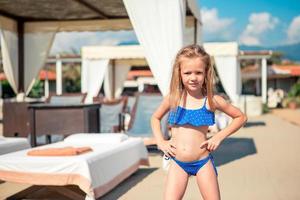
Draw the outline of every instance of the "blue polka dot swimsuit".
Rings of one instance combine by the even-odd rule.
[[[214,112],[211,111],[206,108],[206,102],[207,98],[205,96],[204,104],[201,108],[197,109],[187,109],[183,107],[179,106],[175,109],[170,111],[169,117],[168,121],[170,125],[184,125],[188,124],[190,125],[199,127],[200,126],[210,126],[214,124],[215,124],[215,116]]]
[[[175,109],[170,111],[169,117],[168,121],[170,125],[187,125],[187,124],[198,127],[201,126],[209,126],[215,124],[215,116],[214,112],[211,111],[206,108],[206,103],[207,97],[205,97],[204,104],[201,108],[197,109],[187,109],[183,107],[179,106]],[[216,167],[213,158],[211,154],[209,154],[209,156],[203,159],[198,160],[190,162],[184,162],[180,161],[173,157],[171,158],[167,157],[164,159],[172,159],[190,176],[196,176],[196,175],[201,168],[210,160],[212,162],[216,175],[218,175]]]

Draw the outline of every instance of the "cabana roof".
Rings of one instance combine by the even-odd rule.
[[[138,45],[123,45],[119,46],[88,46],[82,47],[82,58],[85,59],[143,59],[145,58],[145,54],[142,46]]]
[[[80,20],[105,19],[121,19],[128,18],[128,15],[124,5],[123,0],[50,0],[0,0],[0,15],[12,18],[18,21],[57,21]],[[188,6],[187,8],[187,14],[192,15]]]
[[[82,47],[81,51],[83,60],[84,59],[144,59],[145,57],[145,53],[143,47],[139,45],[122,45],[118,46],[86,46]],[[204,43],[203,45],[207,52],[212,56],[237,56],[238,54],[238,44],[235,42],[221,42],[223,43],[207,42],[209,43]]]
[[[157,40],[157,45],[167,47],[174,51],[182,45],[184,27],[194,27],[194,41],[197,42],[201,41],[201,17],[198,4],[196,0],[178,1],[155,1],[123,0],[0,0],[0,21],[1,39],[4,45],[1,45],[4,63],[3,65],[10,84],[21,100],[29,92],[34,82],[34,78],[41,67],[43,65],[56,33],[68,31],[108,31],[129,30],[133,29],[132,23],[134,23],[135,33],[140,37],[146,37],[148,41]],[[169,66],[170,58],[170,50],[166,54],[163,65]],[[141,41],[147,50],[153,48],[146,45],[145,41]],[[151,30],[155,31],[157,34],[146,35]],[[159,79],[160,82],[164,83],[163,87],[166,91],[165,80]],[[142,24],[144,20],[149,21],[144,28]],[[168,39],[173,42],[164,42]],[[143,34],[143,30],[149,30]],[[158,41],[162,38],[166,38],[162,41]],[[152,62],[158,62],[154,58]],[[157,64],[151,63],[152,67]]]

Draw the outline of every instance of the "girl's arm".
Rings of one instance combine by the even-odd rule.
[[[165,96],[163,100],[159,107],[158,107],[154,113],[151,118],[151,125],[153,133],[157,143],[158,148],[162,150],[166,155],[171,156],[175,156],[175,154],[173,146],[167,141],[163,138],[163,134],[161,130],[161,126],[160,122],[164,115],[169,111],[170,107],[169,100],[169,96]]]
[[[216,110],[217,109],[223,112],[229,116],[233,119],[232,121],[227,127],[220,131],[211,138],[200,145],[202,149],[205,145],[208,151],[214,151],[220,144],[224,139],[235,132],[243,126],[247,120],[247,116],[243,113],[237,108],[226,101],[221,96],[215,95],[213,99]]]

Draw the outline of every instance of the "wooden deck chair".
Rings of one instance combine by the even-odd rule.
[[[80,104],[84,103],[84,101],[87,95],[87,93],[68,93],[70,94],[56,95],[50,95],[48,99],[47,98],[46,103],[55,104],[62,104],[66,105],[75,104]]]
[[[74,105],[83,104],[85,99],[87,95],[87,93],[65,93],[61,95],[52,94],[47,98],[45,103],[59,105]],[[63,140],[65,136],[63,135],[58,135],[55,134],[51,135],[46,135],[38,136],[37,139],[37,143],[40,145],[49,143],[56,142]]]
[[[152,115],[163,99],[163,95],[156,93],[137,93],[136,96],[136,102],[132,110],[131,115],[131,119],[129,127],[127,134],[130,136],[136,137],[140,137],[144,138],[144,141],[145,145],[154,145],[157,143],[156,142],[153,135],[150,123],[151,117]],[[164,138],[168,139],[169,138],[169,134],[167,122],[168,114],[166,114],[161,121],[161,125],[164,136]]]
[[[99,103],[101,104],[100,111],[100,118],[99,116],[100,122],[100,132],[102,133],[121,132],[123,129],[124,125],[123,121],[122,114],[125,110],[127,101],[127,97],[122,97],[118,99],[111,100],[107,100],[102,97],[94,97],[93,100],[94,103]]]

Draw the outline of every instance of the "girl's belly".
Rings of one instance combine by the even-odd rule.
[[[206,135],[208,127],[198,127],[198,128],[190,126],[182,126],[178,127],[173,127],[172,130],[172,140],[171,138],[172,143],[176,148],[176,154],[175,158],[179,160],[184,162],[188,162],[198,160],[208,156],[209,152],[207,151],[206,147],[200,148],[201,143],[207,140],[207,139]]]

